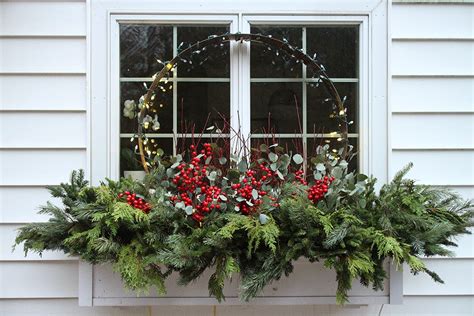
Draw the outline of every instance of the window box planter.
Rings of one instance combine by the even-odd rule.
[[[239,300],[238,295],[238,282],[227,284],[225,290],[226,300],[220,303],[214,298],[209,297],[207,286],[208,272],[197,282],[186,287],[176,285],[176,276],[170,276],[166,283],[168,293],[162,297],[153,291],[146,295],[140,295],[124,289],[120,276],[113,272],[110,265],[91,265],[80,261],[79,268],[79,305],[84,306],[139,306],[162,305],[240,305],[247,304],[270,305],[301,305],[324,304],[336,304],[336,277],[334,272],[327,269],[320,263],[311,263],[305,260],[301,260],[295,263],[295,270],[290,276],[273,283],[265,289],[264,293],[247,303]],[[349,294],[349,305],[388,304],[402,304],[402,272],[395,270],[394,266],[387,263],[386,268],[389,273],[389,277],[385,282],[383,291],[374,291],[357,282],[353,282],[353,287]]]

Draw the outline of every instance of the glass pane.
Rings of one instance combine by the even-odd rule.
[[[120,24],[120,60],[121,64],[120,71],[122,77],[150,77],[155,73],[161,69],[163,65],[157,62],[157,59],[164,61],[170,60],[173,56],[173,26],[145,25],[126,25]]]
[[[130,141],[130,138],[121,138],[120,143],[121,152],[120,153],[120,173],[123,177],[123,171],[129,170],[132,171],[139,170],[143,170],[137,145],[137,140]],[[149,138],[149,142],[145,147],[152,152],[152,156],[156,155],[156,149],[161,148],[165,153],[165,155],[173,155],[173,140],[170,138]]]
[[[323,146],[327,143],[330,147],[330,149],[335,155],[342,146],[340,142],[337,138],[319,138],[308,136],[307,156],[310,157],[316,156],[316,149],[319,145]],[[355,155],[353,159],[349,163],[349,171],[353,171],[358,169],[358,155]],[[357,152],[358,146],[358,138],[349,138],[349,144],[354,147],[353,152]]]
[[[177,153],[185,154],[185,158],[189,159],[188,154],[189,156],[189,148],[191,144],[194,144],[198,150],[201,150],[204,143],[216,144],[220,149],[218,152],[217,149],[214,153],[214,157],[219,158],[222,156],[228,158],[230,151],[230,141],[229,137],[227,137],[220,135],[216,137],[211,138],[207,137],[200,137],[198,134],[194,137],[182,138],[178,137],[177,142],[177,147],[176,149]],[[216,160],[214,163],[220,164]]]
[[[148,113],[151,116],[157,115],[160,125],[160,129],[155,131],[150,130],[145,132],[162,133],[172,133],[173,123],[173,118],[172,89],[168,89],[173,85],[167,82],[166,86],[163,82],[162,86],[167,87],[166,92],[164,92],[160,89],[157,89],[157,93],[151,109]],[[121,83],[121,96],[120,129],[121,133],[136,133],[138,125],[136,117],[126,116],[124,110],[124,102],[127,100],[134,100],[137,104],[140,97],[145,94],[147,90],[142,83],[132,82]],[[135,109],[136,114],[138,109]]]
[[[330,117],[333,113],[332,102],[326,101],[329,96],[322,84],[317,87],[312,84],[307,84],[307,129],[308,133],[327,133],[335,131],[339,131],[338,120]],[[336,83],[335,85],[342,99],[345,95],[346,97],[345,105],[347,109],[348,120],[355,122],[349,126],[349,132],[353,133],[357,133],[358,128],[357,125],[358,93],[357,94],[358,87],[357,83]]]
[[[323,64],[329,76],[333,78],[357,78],[358,56],[358,26],[342,27],[335,27],[337,26],[327,27],[316,26],[314,27],[307,27],[306,33],[307,35],[307,52],[312,58],[316,52],[318,61]],[[308,73],[308,77],[313,76]]]
[[[225,121],[229,122],[230,112],[230,87],[229,83],[204,82],[180,82],[178,85],[178,128],[179,133],[192,133],[199,134],[209,127],[214,126],[220,129],[224,132],[227,132]]]
[[[302,67],[300,63],[296,63],[295,59],[282,52],[258,43],[251,43],[251,78],[302,78]],[[259,26],[250,28],[252,33],[257,33],[266,35],[270,35],[275,38],[288,41],[290,45],[300,48],[302,47],[302,27],[284,26]]]
[[[301,137],[297,137],[283,138],[273,137],[269,136],[265,138],[256,137],[251,139],[251,148],[258,149],[261,144],[265,144],[269,146],[276,144],[283,149],[285,153],[298,153],[303,154],[303,143]]]
[[[225,43],[221,45],[207,47],[204,49],[197,49],[194,54],[183,57],[186,62],[180,62],[178,66],[178,77],[199,77],[203,78],[230,77],[230,56],[229,43]],[[208,38],[211,35],[219,35],[228,33],[229,28],[224,26],[179,26],[177,29],[177,40],[179,49],[184,49],[198,41]]]
[[[302,83],[290,83],[283,82],[279,83],[251,83],[251,129],[252,133],[301,133],[302,111],[301,103],[302,97]]]

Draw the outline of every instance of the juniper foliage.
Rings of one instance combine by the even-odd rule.
[[[355,280],[379,290],[383,288],[387,260],[391,260],[400,268],[403,263],[407,263],[412,273],[426,272],[437,282],[442,282],[441,277],[426,267],[421,259],[424,256],[449,256],[452,252],[445,247],[456,246],[453,237],[469,233],[469,227],[473,226],[473,202],[463,200],[456,194],[445,189],[419,185],[405,177],[411,165],[400,171],[392,181],[377,191],[375,187],[376,180],[359,174],[348,173],[345,165],[326,165],[328,174],[334,176],[335,180],[324,198],[314,205],[307,197],[307,186],[288,179],[271,192],[280,203],[276,208],[266,199],[259,211],[249,215],[234,212],[234,201],[227,201],[227,207],[220,212],[210,213],[199,226],[182,211],[169,203],[169,185],[166,174],[168,169],[161,166],[142,183],[126,179],[118,181],[107,180],[99,186],[89,187],[82,171],[73,172],[69,183],[49,188],[51,195],[61,200],[62,207],[48,202],[39,212],[50,216],[49,222],[28,224],[20,228],[15,243],[22,244],[26,254],[30,251],[41,253],[47,250],[59,250],[92,263],[111,263],[129,289],[140,292],[155,286],[160,293],[166,293],[165,280],[173,271],[179,274],[179,284],[185,285],[195,281],[207,270],[212,270],[208,283],[209,293],[220,301],[225,299],[223,289],[227,281],[240,274],[240,299],[247,301],[258,295],[268,285],[292,273],[294,261],[304,257],[311,262],[322,261],[326,267],[335,270],[338,285],[336,296],[339,303],[348,302],[347,294]],[[146,199],[153,207],[150,213],[146,214],[122,201],[116,196],[123,191],[132,191]],[[266,215],[263,223],[260,217],[261,213]],[[288,158],[283,162],[288,168]]]

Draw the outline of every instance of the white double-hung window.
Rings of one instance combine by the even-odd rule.
[[[376,176],[382,184],[386,182],[389,168],[388,53],[389,38],[388,27],[389,0],[315,0],[199,1],[179,0],[166,3],[152,0],[95,0],[88,2],[90,22],[88,36],[89,117],[88,172],[93,185],[105,177],[118,178],[126,170],[140,169],[133,157],[136,143],[132,139],[137,129],[137,121],[123,108],[126,100],[138,101],[152,81],[152,76],[169,60],[189,45],[213,35],[228,33],[259,33],[280,39],[316,58],[325,68],[345,102],[349,119],[349,141],[357,153],[351,167],[364,173]],[[246,41],[230,41],[184,58],[165,81],[161,82],[154,104],[154,112],[148,113],[153,121],[146,133],[149,139],[146,149],[152,153],[160,149],[169,154],[176,154],[186,146],[191,136],[202,135],[203,140],[219,141],[214,134],[216,128],[221,129],[220,137],[231,137],[235,130],[246,136],[250,135],[249,144],[256,145],[269,137],[288,149],[310,155],[318,144],[327,144],[337,150],[339,138],[337,122],[331,118],[331,104],[325,102],[327,95],[314,74],[298,61],[273,48]],[[99,268],[80,264],[80,300],[82,305],[99,304],[125,304],[119,292],[114,293],[114,279]],[[356,302],[395,302],[401,295],[400,274],[390,277],[390,284],[384,293],[354,292]],[[302,294],[288,294],[281,298],[285,303],[302,302],[300,298],[291,296],[304,295],[307,285],[301,283]],[[320,297],[313,291],[307,302],[330,302],[322,291]],[[207,296],[193,299],[195,304],[208,300]],[[166,303],[175,304],[181,300],[174,298]]]
[[[387,128],[387,3],[383,1],[361,1],[356,3],[340,1],[317,1],[313,4],[296,0],[288,10],[288,3],[264,1],[242,4],[211,3],[204,5],[184,1],[173,3],[163,10],[146,1],[138,7],[133,1],[117,4],[103,0],[92,3],[92,13],[100,7],[108,18],[93,13],[91,23],[92,39],[90,43],[91,104],[90,167],[92,179],[122,176],[124,170],[132,170],[140,168],[133,158],[136,144],[131,140],[137,128],[137,121],[124,114],[124,102],[128,100],[138,101],[164,63],[189,45],[213,35],[228,33],[259,33],[281,39],[317,59],[325,68],[345,102],[349,119],[349,140],[358,154],[351,167],[385,180],[387,176]],[[289,150],[310,154],[318,144],[329,144],[335,151],[338,147],[339,131],[336,120],[330,118],[332,110],[323,87],[318,85],[318,77],[301,63],[276,49],[252,42],[226,42],[184,59],[160,85],[155,102],[158,106],[150,116],[159,124],[151,124],[147,134],[149,138],[147,150],[153,154],[159,148],[166,153],[175,154],[185,147],[190,135],[202,135],[203,140],[215,140],[207,127],[231,125],[220,130],[223,137],[238,129],[245,136],[252,135],[250,143],[255,145],[270,137]]]

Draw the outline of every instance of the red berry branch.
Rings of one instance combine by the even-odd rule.
[[[315,184],[308,189],[308,199],[315,203],[315,204],[324,197],[328,190],[330,183],[332,183],[335,179],[334,177],[330,177],[326,176],[321,180],[317,180]]]
[[[139,197],[134,193],[128,192],[130,191],[125,191],[124,193],[120,193],[118,196],[119,199],[126,198],[127,203],[135,208],[142,210],[145,213],[149,213],[151,209],[151,205],[144,200],[143,198]]]
[[[218,187],[211,184],[207,174],[209,165],[213,158],[213,153],[211,144],[205,143],[202,149],[198,155],[195,144],[190,146],[191,156],[191,162],[188,166],[184,161],[177,166],[178,172],[171,180],[178,190],[177,194],[170,197],[171,202],[176,206],[180,202],[184,203],[184,207],[191,207],[190,212],[194,220],[201,222],[204,218],[206,214],[215,209],[221,209],[220,200],[227,199],[225,193]]]

